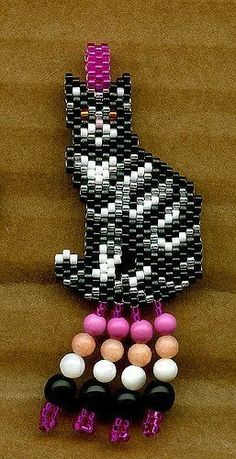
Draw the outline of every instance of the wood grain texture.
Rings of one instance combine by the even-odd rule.
[[[95,455],[99,458],[183,458],[210,459],[235,457],[234,429],[235,421],[233,390],[235,386],[234,310],[236,289],[235,237],[236,172],[235,151],[236,122],[235,103],[235,1],[179,1],[84,1],[45,1],[3,0],[1,4],[1,23],[0,36],[2,45],[1,86],[0,232],[1,246],[0,280],[1,322],[0,360],[1,364],[1,419],[0,454],[3,459],[89,458]],[[175,299],[169,306],[179,320],[177,335],[182,349],[178,359],[180,372],[175,384],[177,395],[176,404],[166,418],[161,435],[155,440],[144,439],[137,426],[132,429],[133,440],[124,447],[112,447],[107,440],[107,426],[101,425],[93,439],[80,438],[70,430],[71,419],[63,419],[55,433],[46,436],[37,430],[38,414],[42,401],[42,390],[45,380],[57,371],[58,359],[69,349],[72,336],[80,330],[82,319],[89,307],[56,282],[53,273],[53,255],[66,247],[82,254],[83,240],[84,208],[64,171],[64,150],[70,139],[64,124],[63,77],[66,70],[83,76],[82,54],[87,41],[108,41],[112,50],[112,74],[114,78],[124,71],[130,72],[132,77],[133,127],[140,137],[142,146],[163,159],[195,183],[197,191],[203,195],[202,233],[204,246],[204,279]]]

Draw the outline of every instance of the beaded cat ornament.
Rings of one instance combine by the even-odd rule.
[[[107,415],[111,423],[109,438],[113,442],[127,441],[130,437],[129,424],[136,419],[142,419],[143,434],[150,438],[159,432],[164,413],[173,405],[175,397],[174,387],[169,383],[176,377],[178,369],[173,357],[177,354],[179,346],[174,334],[177,322],[173,315],[164,311],[164,302],[202,276],[202,249],[200,231],[201,196],[194,195],[194,185],[158,158],[154,157],[139,146],[138,136],[131,130],[131,87],[129,74],[124,74],[111,83],[110,68],[110,50],[107,44],[96,45],[88,44],[85,55],[86,83],[68,73],[65,79],[66,119],[67,127],[72,130],[72,145],[66,149],[66,170],[72,175],[73,185],[79,189],[80,197],[86,207],[85,242],[84,259],[66,249],[55,257],[55,274],[66,285],[76,290],[87,300],[95,304],[95,311],[86,316],[83,323],[84,331],[75,335],[72,341],[72,351],[60,360],[60,374],[53,375],[47,382],[44,390],[46,402],[40,413],[40,428],[47,433],[57,425],[59,413],[65,411],[75,411],[74,431],[90,434],[94,432],[96,420]],[[94,363],[92,376],[77,389],[77,381],[85,371],[85,360],[95,352],[96,343],[102,335],[108,335],[100,345],[101,359]],[[117,391],[113,391],[109,383],[117,376],[116,362],[121,361],[120,379],[122,387]],[[153,308],[155,317],[153,326],[148,320],[142,318],[142,313],[150,304]],[[144,388],[147,378],[145,368],[156,354],[155,361],[152,367],[154,378]],[[153,352],[149,345],[155,332],[158,336]],[[129,362],[125,366],[125,353]]]

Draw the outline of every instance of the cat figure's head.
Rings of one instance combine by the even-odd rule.
[[[129,74],[124,74],[114,82],[110,83],[109,88],[99,92],[92,89],[88,89],[86,83],[82,82],[71,74],[67,74],[65,78],[66,123],[68,128],[72,129],[72,145],[66,148],[66,166],[68,173],[72,174],[73,183],[76,188],[82,185],[81,194],[81,198],[86,200],[86,187],[82,187],[90,178],[87,174],[88,170],[87,165],[88,161],[95,161],[96,165],[100,166],[102,161],[106,161],[111,155],[116,156],[119,151],[124,151],[125,156],[130,156],[130,145],[137,143],[137,136],[131,134],[131,86]],[[98,176],[101,174],[94,174]]]

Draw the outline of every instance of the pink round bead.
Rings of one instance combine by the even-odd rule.
[[[131,326],[130,331],[131,337],[134,342],[139,343],[146,343],[150,341],[152,339],[153,335],[153,328],[150,322],[146,320],[142,319],[142,320],[135,321]]]
[[[107,326],[107,331],[109,336],[114,339],[121,340],[125,338],[128,334],[130,329],[128,321],[125,318],[121,317],[119,318],[112,318],[108,321]]]
[[[175,317],[171,314],[167,313],[165,313],[158,317],[157,316],[154,322],[154,326],[158,334],[162,336],[163,335],[168,335],[172,334],[175,330],[177,325]]]
[[[92,336],[98,336],[103,334],[106,328],[106,322],[105,318],[100,316],[95,313],[88,314],[85,318],[83,323],[84,331]]]

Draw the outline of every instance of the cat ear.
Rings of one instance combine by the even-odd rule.
[[[65,98],[66,108],[66,124],[68,128],[73,128],[74,124],[74,105],[75,101],[79,99],[81,90],[80,85],[81,85],[80,80],[79,78],[75,77],[70,73],[65,74],[64,87]]]

